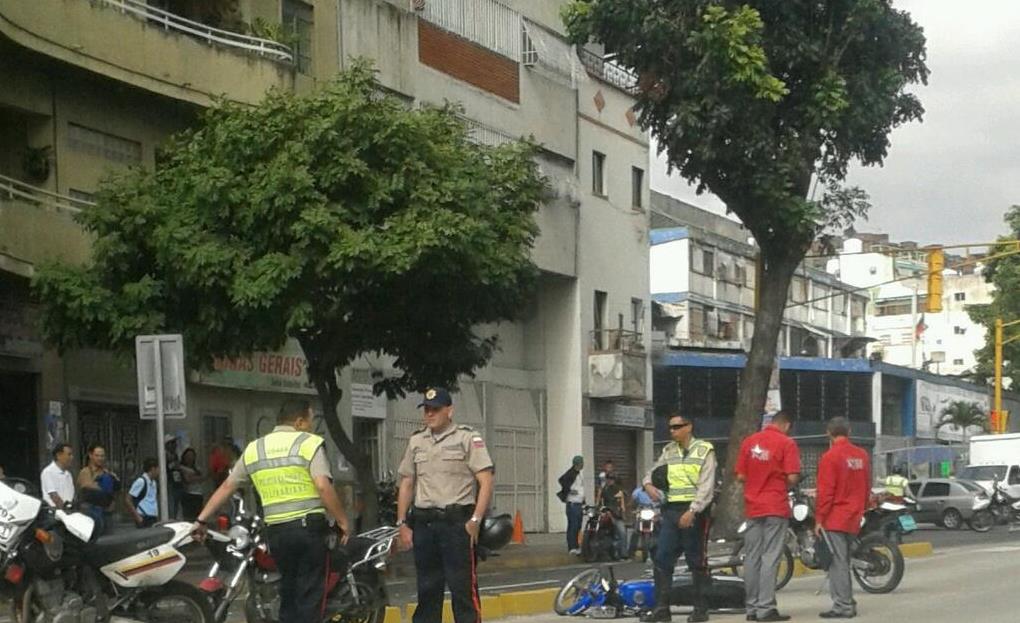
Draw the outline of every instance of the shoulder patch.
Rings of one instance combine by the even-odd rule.
[[[480,436],[472,437],[471,443],[472,447],[478,449],[482,449],[486,447],[484,440]]]

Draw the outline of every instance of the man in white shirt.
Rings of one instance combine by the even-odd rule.
[[[53,462],[43,469],[40,476],[40,481],[43,497],[46,503],[53,507],[60,508],[73,501],[75,494],[74,480],[69,470],[73,461],[72,447],[66,443],[57,443],[52,452]]]

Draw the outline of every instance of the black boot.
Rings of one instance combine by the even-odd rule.
[[[640,618],[641,623],[663,623],[672,621],[669,606],[669,599],[672,586],[672,570],[666,571],[655,566],[653,571],[655,600],[656,605],[655,608],[643,614]]]
[[[694,592],[694,610],[687,618],[688,623],[701,623],[709,621],[707,592],[710,581],[710,578],[706,572],[693,572],[692,577]]]

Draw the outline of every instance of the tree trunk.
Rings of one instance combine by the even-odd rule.
[[[734,477],[734,469],[742,440],[749,435],[759,430],[771,373],[775,358],[778,339],[791,280],[800,260],[784,249],[781,253],[770,253],[762,249],[763,267],[758,288],[760,306],[756,313],[753,340],[746,364],[740,379],[736,411],[729,438],[723,489],[717,501],[715,520],[724,535],[734,534],[743,513],[742,489]],[[780,255],[776,259],[769,255]]]
[[[371,459],[357,447],[344,429],[339,418],[337,407],[342,395],[336,380],[336,366],[322,363],[316,360],[313,349],[309,348],[302,341],[302,346],[309,363],[308,368],[309,378],[316,388],[322,407],[324,420],[334,443],[347,461],[354,468],[363,506],[360,514],[362,531],[377,525],[378,515],[378,502],[377,487],[371,464]],[[353,531],[355,524],[354,509],[346,508]]]

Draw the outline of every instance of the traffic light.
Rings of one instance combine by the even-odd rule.
[[[926,312],[931,313],[938,313],[942,311],[942,272],[945,266],[944,253],[941,248],[936,248],[929,251],[927,256],[928,272],[928,281],[926,307]]]

